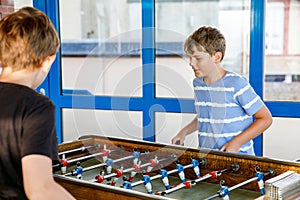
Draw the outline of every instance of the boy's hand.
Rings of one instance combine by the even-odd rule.
[[[180,133],[178,134],[173,138],[172,137],[171,143],[172,141],[172,144],[180,145],[183,146],[184,144],[185,136],[182,136]]]
[[[237,144],[233,142],[228,142],[230,143],[226,143],[220,150],[221,151],[233,153],[238,153],[239,151],[240,145]]]

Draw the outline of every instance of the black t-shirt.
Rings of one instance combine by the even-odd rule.
[[[21,160],[25,155],[36,154],[48,156],[54,161],[58,161],[58,150],[55,123],[55,108],[50,99],[25,86],[14,84],[0,82],[0,164],[0,199],[27,199],[24,190],[23,184]]]

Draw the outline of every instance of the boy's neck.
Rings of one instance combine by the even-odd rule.
[[[217,70],[212,71],[209,75],[204,77],[204,79],[203,79],[206,84],[211,84],[215,83],[223,78],[227,72],[226,70],[221,67],[218,67]]]
[[[33,86],[32,78],[36,75],[35,74],[34,72],[30,72],[26,70],[13,71],[11,68],[7,67],[3,69],[1,74],[0,75],[0,82],[12,83],[14,84],[23,85],[32,88]]]

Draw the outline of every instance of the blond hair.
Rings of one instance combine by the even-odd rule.
[[[213,54],[217,52],[221,52],[222,56],[221,61],[224,57],[226,48],[226,43],[225,38],[221,32],[217,29],[212,27],[207,26],[203,26],[198,29],[191,34],[185,41],[184,46],[184,51],[187,53],[193,54],[193,47],[196,47],[198,51],[203,51],[208,53],[212,56]]]
[[[25,7],[18,10],[18,11],[5,16],[0,22],[0,59],[2,67],[4,68],[8,66],[12,68],[15,71],[28,68],[29,69],[37,68],[41,67],[42,62],[49,56],[55,55],[60,45],[59,39],[56,31],[53,25],[47,16],[42,12],[32,7]]]

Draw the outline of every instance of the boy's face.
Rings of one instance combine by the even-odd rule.
[[[208,76],[210,73],[211,72],[216,69],[216,65],[214,62],[214,56],[210,56],[209,53],[203,51],[199,51],[196,47],[193,47],[192,50],[193,53],[192,54],[188,53],[187,55],[189,58],[189,64],[192,68],[196,77],[198,78]]]

